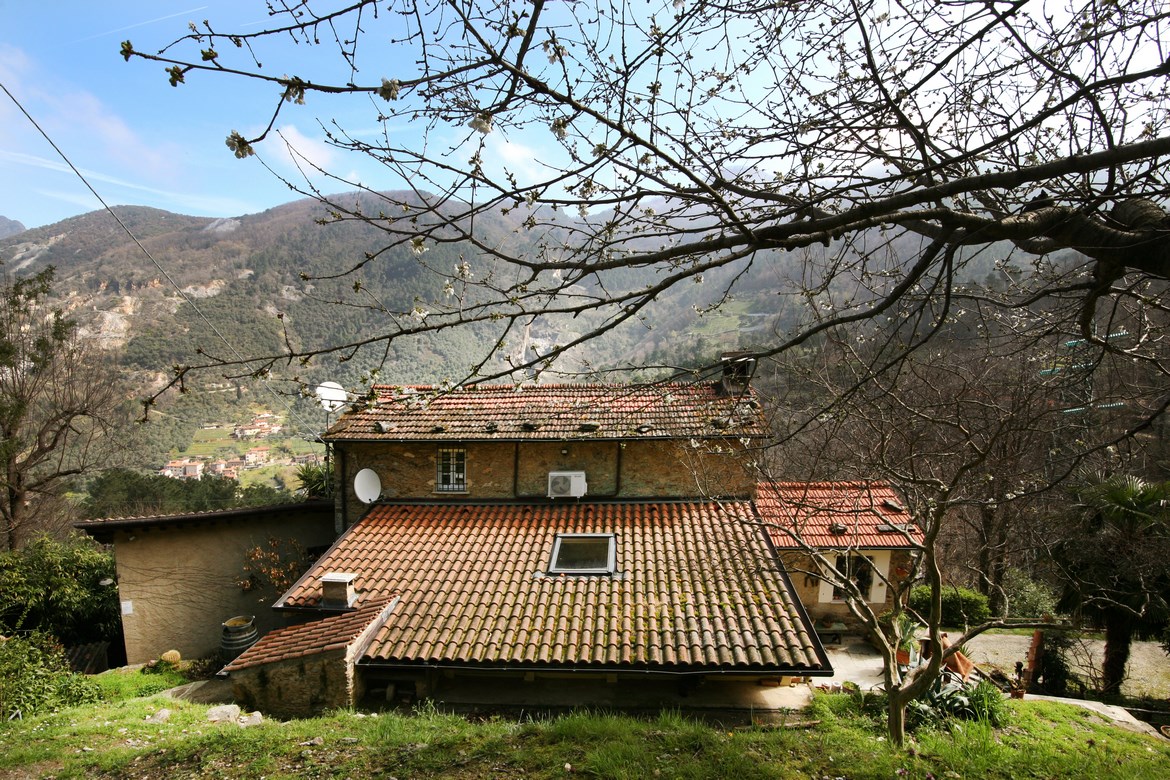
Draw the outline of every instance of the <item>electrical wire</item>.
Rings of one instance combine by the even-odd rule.
[[[232,355],[243,362],[245,358],[201,309],[190,296],[185,293],[161,264],[114,211],[63,151],[1,81],[0,88],[16,106],[77,177],[112,217],[143,254],[189,306],[194,310],[220,341],[225,345]],[[319,434],[298,415],[286,397],[271,387],[266,378],[260,378],[261,385],[277,400],[283,405],[289,417],[295,420],[300,429],[312,432],[315,438],[319,438]]]

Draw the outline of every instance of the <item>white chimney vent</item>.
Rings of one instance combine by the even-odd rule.
[[[352,606],[356,598],[354,586],[355,574],[349,573],[330,572],[321,576],[322,595],[321,606],[328,609],[346,609]]]

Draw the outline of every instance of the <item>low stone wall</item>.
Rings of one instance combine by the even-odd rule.
[[[270,716],[281,718],[309,717],[324,710],[351,706],[358,698],[353,672],[345,650],[341,649],[234,671],[230,675],[234,698],[241,704]]]

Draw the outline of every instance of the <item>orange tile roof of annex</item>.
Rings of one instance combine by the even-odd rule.
[[[284,597],[279,607],[310,608],[318,605],[320,575],[331,572],[356,574],[357,605],[399,597],[399,602],[364,654],[364,663],[458,665],[541,669],[574,668],[817,674],[830,672],[829,664],[762,533],[748,522],[754,517],[749,502],[679,502],[652,502],[523,504],[458,503],[377,505],[345,534]],[[608,533],[616,538],[616,576],[549,575],[551,553],[557,533]]]
[[[792,536],[797,535],[805,545],[820,549],[896,549],[911,548],[922,541],[922,534],[894,490],[884,482],[767,482],[758,484],[755,503],[761,518],[768,526],[773,543],[779,549],[794,549],[802,546]],[[839,533],[833,533],[833,524],[839,525]],[[907,533],[897,530],[899,526],[908,528]]]
[[[369,406],[343,415],[324,437],[327,441],[500,441],[658,439],[756,438],[770,435],[755,393],[747,388],[727,393],[719,382],[632,385],[486,385],[443,392],[431,387],[374,386],[377,401]]]
[[[222,671],[230,672],[276,662],[299,659],[311,655],[332,651],[343,651],[376,620],[383,618],[394,606],[384,601],[372,601],[355,610],[330,615],[322,619],[301,624],[277,628],[269,632],[225,667]]]

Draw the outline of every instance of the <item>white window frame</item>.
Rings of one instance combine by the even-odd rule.
[[[865,594],[867,603],[880,604],[887,599],[887,588],[886,581],[889,576],[891,554],[889,550],[860,549],[826,553],[833,570],[824,572],[825,578],[838,576],[836,568],[839,559],[848,556],[858,556],[868,558],[872,565],[872,580],[869,593]],[[829,603],[844,604],[846,600],[835,597],[835,588],[832,582],[822,578],[819,590],[818,599],[819,603]]]
[[[553,547],[548,570],[550,574],[583,575],[612,575],[616,569],[616,535],[611,533],[562,533],[556,535]],[[558,561],[562,547],[563,541],[584,540],[608,540],[608,553],[606,567],[598,568],[571,568],[558,566]]]
[[[439,447],[436,453],[436,475],[434,489],[436,493],[442,493],[446,494],[467,492],[467,453],[464,447]],[[452,457],[458,457],[457,461],[444,459],[448,454]],[[458,482],[453,479],[445,482],[445,478],[453,478],[458,476]]]

